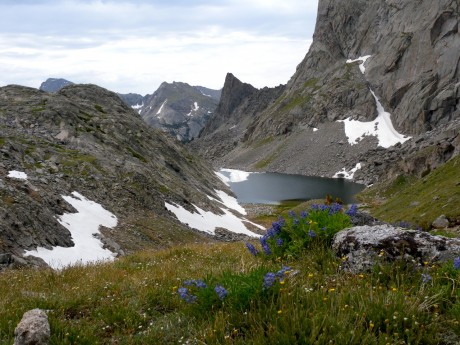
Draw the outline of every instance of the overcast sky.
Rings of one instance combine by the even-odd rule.
[[[69,0],[0,0],[0,85],[19,84],[38,88],[43,81],[50,77],[64,78],[77,83],[93,83],[117,92],[153,93],[163,81],[180,81],[216,89],[222,88],[227,71],[231,72],[241,80],[257,87],[274,86],[287,82],[307,52],[313,35],[318,0]]]

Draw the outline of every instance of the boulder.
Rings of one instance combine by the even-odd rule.
[[[50,326],[48,320],[47,314],[43,310],[39,309],[34,309],[24,313],[23,317],[14,332],[15,336],[14,345],[45,345],[49,344],[50,332]]]
[[[441,215],[432,223],[432,227],[436,229],[444,229],[448,227],[449,227],[449,221],[445,215]]]
[[[333,240],[332,246],[337,255],[344,258],[343,269],[350,272],[355,273],[368,270],[380,260],[392,261],[401,260],[405,260],[415,262],[421,265],[425,262],[441,262],[452,259],[460,255],[460,239],[447,238],[442,236],[433,236],[426,232],[415,230],[406,230],[386,224],[381,225],[369,226],[358,226],[346,229],[336,234]]]

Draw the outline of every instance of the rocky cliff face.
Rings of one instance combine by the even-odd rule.
[[[169,83],[164,82],[153,95],[147,95],[143,101],[143,106],[138,111],[145,122],[154,127],[159,128],[175,137],[182,142],[187,142],[198,136],[200,132],[216,109],[218,103],[218,99],[209,94],[209,89],[203,88],[197,88],[184,83],[177,82]]]
[[[400,0],[355,0],[338,3],[332,0],[320,0],[313,44],[282,93],[264,101],[265,107],[260,107],[257,113],[244,113],[245,124],[234,137],[231,144],[224,145],[227,151],[214,153],[207,148],[213,143],[212,137],[219,129],[203,130],[203,137],[194,144],[204,155],[219,159],[216,164],[238,167],[253,170],[264,170],[330,176],[344,168],[349,169],[355,166],[368,152],[382,145],[372,129],[355,143],[348,132],[362,126],[357,122],[349,122],[352,126],[345,132],[346,122],[337,121],[350,120],[370,123],[378,118],[374,128],[381,127],[383,110],[391,114],[391,121],[395,130],[407,136],[417,136],[451,122],[460,116],[459,100],[460,52],[460,36],[458,30],[458,2],[453,0],[407,2]],[[237,110],[226,118],[243,116]],[[241,105],[249,101],[250,95],[241,100]],[[380,100],[380,109],[372,92]],[[355,62],[348,61],[371,55]],[[223,95],[232,90],[224,88]]]
[[[21,255],[24,249],[33,249],[38,246],[50,248],[57,245],[66,247],[74,245],[69,233],[57,220],[57,216],[75,210],[61,198],[75,191],[100,204],[119,218],[119,225],[114,229],[102,230],[108,245],[118,243],[125,252],[137,249],[159,247],[174,243],[201,240],[203,236],[190,230],[165,209],[165,201],[193,211],[192,203],[205,210],[217,210],[209,196],[217,197],[214,190],[227,190],[206,163],[187,150],[174,139],[149,126],[114,93],[93,85],[69,85],[53,95],[27,87],[9,86],[0,89],[0,253]],[[7,176],[12,170],[27,173],[27,181]]]

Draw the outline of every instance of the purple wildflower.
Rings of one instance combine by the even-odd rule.
[[[300,214],[300,218],[303,219],[305,219],[308,215],[309,214],[305,211],[302,211]]]
[[[283,246],[284,242],[282,238],[277,238],[276,241],[276,245],[279,247]]]
[[[285,219],[281,216],[279,216],[278,219],[278,223],[279,223],[281,227],[285,225]]]
[[[268,272],[264,277],[264,279],[263,288],[267,289],[271,288],[274,284],[276,279],[276,277],[275,273],[271,272]]]
[[[432,277],[428,274],[422,274],[422,283],[425,284],[430,283],[428,282],[432,281]]]
[[[311,207],[312,210],[316,210],[316,211],[320,209],[320,206],[317,204],[313,204]]]
[[[267,242],[263,242],[265,243],[262,243],[262,248],[265,254],[267,255],[271,255],[272,253],[270,248]]]
[[[266,235],[270,238],[274,238],[276,234],[276,232],[274,228],[273,227],[269,229],[268,228]]]
[[[460,257],[458,257],[454,259],[453,264],[453,268],[457,270],[460,270]]]
[[[329,214],[332,215],[338,213],[342,210],[342,205],[338,203],[333,203],[329,208]]]
[[[297,216],[296,215],[294,211],[290,210],[288,213],[289,217],[293,218]]]
[[[281,232],[282,225],[278,222],[274,222],[272,223],[272,227],[277,235],[278,234]]]
[[[356,216],[358,209],[358,208],[356,204],[352,204],[350,208],[346,211],[346,214],[351,217]]]
[[[280,270],[276,273],[276,277],[277,277],[281,280],[283,279],[286,273],[286,272],[291,271],[291,268],[287,266],[285,266],[283,265],[281,270]]]
[[[185,280],[183,284],[187,286],[191,286],[194,285],[199,288],[205,288],[207,287],[206,283],[203,282],[205,281],[192,279],[190,280]]]
[[[295,226],[299,224],[299,219],[298,218],[294,218],[293,225]]]
[[[228,295],[228,291],[223,287],[220,285],[216,285],[214,289],[214,290],[218,296],[220,300],[224,300],[227,295]]]
[[[258,252],[258,251],[252,243],[246,242],[246,246],[249,251],[253,256],[257,256]]]
[[[316,236],[316,235],[315,231],[311,230],[308,232],[308,236],[311,238],[317,237]]]
[[[179,296],[187,303],[193,303],[196,301],[197,297],[197,296],[190,294],[189,293],[188,289],[184,287],[180,287],[182,288],[179,288],[177,292],[178,292]]]

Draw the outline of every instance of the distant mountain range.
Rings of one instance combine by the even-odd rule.
[[[222,90],[217,90],[211,89],[201,86],[192,86],[186,83],[178,82],[169,83],[165,82],[152,94],[143,96],[137,93],[119,94],[117,95],[129,106],[137,111],[141,116],[145,122],[154,127],[159,128],[183,142],[188,142],[197,137],[206,124],[211,115],[213,114],[219,102]],[[60,78],[50,78],[41,84],[40,89],[47,92],[53,93],[58,91],[65,86],[74,84],[73,82]]]

